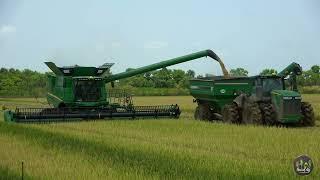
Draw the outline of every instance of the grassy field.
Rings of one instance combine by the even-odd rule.
[[[193,111],[195,107],[191,97],[138,97],[134,99],[136,104],[163,104],[178,103],[183,111],[180,120],[167,119],[155,120],[148,119],[140,120],[122,120],[64,123],[42,124],[8,124],[3,121],[2,113],[0,116],[0,177],[11,179],[20,178],[22,161],[24,162],[27,179],[215,179],[220,178],[237,179],[287,179],[300,178],[293,171],[293,159],[302,154],[307,154],[313,159],[315,168],[309,178],[320,179],[320,95],[304,95],[304,99],[312,103],[316,111],[317,121],[316,127],[308,128],[286,128],[241,126],[218,123],[210,123],[193,120]],[[41,106],[33,99],[0,99],[0,104],[10,108],[28,106]]]

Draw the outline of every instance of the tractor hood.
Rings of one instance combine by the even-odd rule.
[[[301,96],[298,92],[294,91],[284,90],[273,90],[271,95],[272,101],[272,103],[277,113],[276,114],[278,120],[283,123],[298,123],[302,117],[300,113],[301,103]]]
[[[296,92],[297,91],[283,90],[274,90],[273,89],[272,94],[284,97],[301,97],[300,93]]]

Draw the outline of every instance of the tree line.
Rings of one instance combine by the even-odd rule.
[[[190,79],[195,77],[195,72],[192,70],[184,71],[179,69],[175,69],[171,70],[171,69],[164,68],[159,70],[149,72],[142,74],[137,75],[129,78],[119,80],[116,84],[120,86],[129,86],[136,87],[163,88],[188,88]],[[126,72],[133,70],[132,68],[127,68]]]
[[[151,95],[166,95],[166,93],[174,94],[176,95],[188,93],[189,81],[190,79],[204,77],[200,75],[196,75],[195,71],[191,70],[184,71],[179,69],[170,69],[164,68],[162,69],[138,75],[115,82],[115,85],[119,88],[123,88],[128,90],[132,90],[138,94],[136,95],[142,95],[146,94]],[[38,97],[45,95],[46,89],[46,78],[48,73],[42,73],[26,69],[22,70],[11,68],[0,68],[0,96]],[[314,86],[317,91],[320,84],[320,69],[319,65],[314,65],[308,70],[303,71],[302,75],[297,77],[298,85],[301,86]],[[248,76],[249,72],[243,68],[230,69],[230,76]],[[268,75],[277,74],[277,71],[273,69],[265,69],[261,71],[260,75]],[[176,89],[177,93],[166,90],[168,89]],[[155,91],[160,92],[154,94],[147,92],[150,91]],[[140,90],[143,90],[144,94],[139,94]],[[126,71],[134,70],[132,68],[128,68]],[[307,92],[312,94],[313,90]],[[209,73],[204,76],[211,76]]]
[[[308,70],[302,71],[302,74],[299,76],[297,76],[297,82],[299,86],[320,86],[320,66],[318,65],[314,65]],[[233,76],[248,76],[248,71],[243,68],[235,68],[237,69],[232,69],[230,70],[230,74]],[[279,73],[276,71],[278,70],[273,69],[265,69],[261,71],[260,75],[270,75]]]
[[[18,97],[42,96],[44,95],[46,91],[46,87],[47,73],[41,73],[27,69],[22,70],[10,68],[10,69],[5,68],[1,68],[0,71],[0,96],[20,96]]]

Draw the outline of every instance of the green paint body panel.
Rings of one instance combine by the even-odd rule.
[[[14,120],[13,116],[13,112],[9,110],[5,110],[7,111],[4,111],[4,121],[8,122],[12,122]]]
[[[301,94],[295,91],[283,90],[273,90],[271,93],[271,99],[272,103],[276,110],[277,114],[277,119],[282,123],[298,123],[303,116],[302,116],[300,112],[301,104]],[[286,104],[291,104],[292,108],[290,109],[285,108]]]
[[[281,122],[287,124],[294,124],[299,122],[303,116],[300,114],[293,114],[291,115],[284,115],[278,120]]]
[[[213,105],[219,113],[221,111],[224,105],[229,103],[233,101],[236,97],[242,93],[251,94],[254,82],[254,78],[237,78],[225,79],[221,78],[221,79],[212,80],[206,79],[207,80],[201,79],[196,79],[190,80],[190,92],[192,96],[201,101],[205,101]]]

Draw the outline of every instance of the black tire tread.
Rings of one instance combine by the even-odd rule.
[[[262,114],[263,124],[268,126],[272,126],[276,124],[275,113],[274,109],[273,108],[271,103],[264,103],[260,105],[260,107]]]
[[[198,104],[198,105],[195,112],[195,119],[199,120],[210,121],[214,118],[213,117],[212,113],[208,104]]]
[[[248,109],[244,110],[249,114],[247,117],[243,118],[243,123],[246,124],[251,124],[258,125],[263,124],[262,113],[259,107],[258,103],[254,102],[249,104],[248,104],[246,108]]]
[[[313,108],[311,104],[307,102],[302,102],[301,105],[301,113],[303,116],[302,120],[301,122],[302,126],[315,126],[315,117]]]
[[[238,106],[234,103],[230,104],[225,105],[222,111],[222,116],[223,122],[230,123],[236,123],[238,124],[240,119],[239,110]]]

